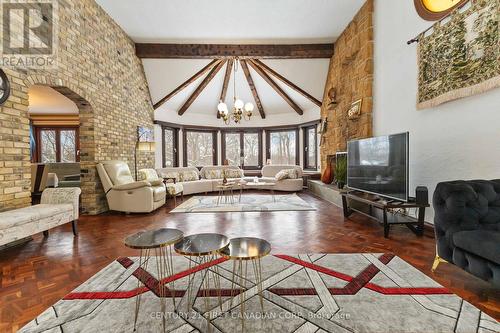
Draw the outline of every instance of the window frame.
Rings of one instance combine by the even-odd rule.
[[[316,171],[318,168],[318,136],[317,138],[318,132],[317,125],[311,125],[302,128],[303,132],[303,162],[304,170],[312,170]],[[313,129],[314,131],[314,140],[315,154],[314,165],[312,166],[308,164],[309,161],[308,156],[309,140],[308,131],[310,130]]]
[[[299,133],[299,127],[285,127],[281,128],[275,128],[266,130],[266,160],[272,159],[271,158],[271,143],[270,138],[272,133],[283,132],[295,132],[295,165],[300,166],[300,149],[299,144],[300,146]]]
[[[205,133],[211,133],[213,142],[212,143],[213,148],[212,150],[213,166],[218,166],[218,149],[217,130],[212,129],[196,128],[185,128],[183,131],[183,166],[188,168],[188,162],[187,158],[188,154],[187,149],[187,136],[188,132]],[[201,166],[195,166],[199,169],[205,166]]]
[[[165,143],[165,130],[169,130],[173,132],[173,167],[179,167],[179,137],[178,139],[179,128],[172,127],[168,126],[163,126],[162,124],[161,128],[162,132],[162,166],[167,168],[166,164],[165,151],[166,150]]]
[[[79,130],[79,126],[57,125],[52,125],[50,126],[33,126],[35,133],[35,141],[36,149],[34,159],[34,163],[42,163],[41,158],[42,151],[41,140],[41,132],[44,131],[51,131],[51,130],[56,132],[56,162],[46,162],[49,163],[75,163],[80,162],[80,145]],[[60,132],[62,131],[75,131],[75,162],[61,162],[61,147]]]
[[[221,154],[222,164],[226,159],[226,134],[231,133],[238,133],[240,136],[240,150],[241,154],[240,157],[241,165],[238,166],[244,170],[259,170],[263,167],[262,154],[263,143],[262,140],[262,130],[257,130],[249,128],[243,129],[227,129],[221,130],[221,147],[222,151]],[[245,152],[244,151],[244,138],[245,134],[258,134],[258,165],[246,166],[244,163]]]

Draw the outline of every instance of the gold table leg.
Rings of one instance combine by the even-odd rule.
[[[436,254],[431,270],[433,272],[435,271],[440,263],[447,263],[447,261],[439,257],[440,256]]]

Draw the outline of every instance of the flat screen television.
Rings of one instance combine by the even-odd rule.
[[[348,188],[378,195],[382,197],[394,199],[402,201],[408,201],[409,173],[409,132],[391,135],[375,137],[366,139],[348,141],[347,184]]]

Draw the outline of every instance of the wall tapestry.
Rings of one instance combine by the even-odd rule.
[[[420,36],[418,54],[418,67],[419,65],[417,108],[422,109],[436,106],[448,101],[481,93],[500,86],[500,32],[499,28],[500,6],[500,0],[474,0],[469,9],[452,14],[450,21],[443,24],[437,23],[429,36]]]

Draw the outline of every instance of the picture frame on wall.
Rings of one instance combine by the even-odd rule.
[[[362,100],[363,99],[360,99],[352,103],[350,108],[348,111],[348,119],[352,120],[355,119],[359,118],[360,114],[361,114]]]
[[[138,126],[137,128],[138,142],[154,142],[154,132],[153,128],[150,128],[142,126]]]

